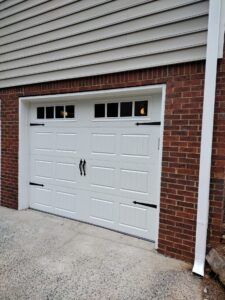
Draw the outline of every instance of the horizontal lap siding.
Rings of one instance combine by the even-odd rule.
[[[26,1],[25,5],[21,3],[24,2],[25,2],[24,0],[9,0],[11,1],[2,0],[0,1],[0,6],[1,18],[14,14],[16,9],[16,12],[19,12],[27,8],[27,4],[30,7],[35,5],[33,3],[37,1],[34,1],[36,0]],[[48,0],[44,0],[42,2],[46,1]],[[32,4],[29,3],[31,3],[32,1]]]
[[[22,2],[19,6],[15,6],[10,9],[6,10],[4,14],[3,12],[0,17],[1,21],[0,28],[2,28],[8,26],[5,31],[9,33],[15,31],[15,26],[12,25],[19,22],[20,22],[17,27],[16,30],[17,31],[22,28],[19,27],[24,23],[26,24],[26,20],[23,19],[28,19],[33,20],[34,17],[38,15],[39,18],[41,19],[40,15],[45,14],[49,11],[54,10],[58,8],[62,8],[68,4],[75,3],[79,0],[56,0],[52,1],[46,0],[30,0],[28,1],[22,1]],[[34,25],[36,24],[32,24],[32,26]]]
[[[99,29],[109,29],[108,37],[115,36],[115,34],[119,35],[120,33],[125,34],[149,28],[156,28],[158,27],[161,32],[161,26],[170,24],[181,25],[178,22],[185,20],[195,20],[195,18],[202,16],[206,16],[208,12],[208,8],[205,3],[199,5],[204,5],[203,10],[198,11],[194,11],[195,5],[189,6],[190,13],[187,15],[187,9],[184,7],[177,8],[176,10],[170,10],[162,13],[159,18],[158,14],[152,15],[149,11],[146,16],[138,17],[135,11],[133,16],[131,16],[131,11],[128,18],[126,10],[119,13],[117,13],[117,19],[116,23],[114,14],[101,17],[99,23],[99,19],[92,19],[85,22],[71,25],[60,29],[47,32],[43,32],[35,37],[34,27],[30,30],[29,39],[26,39],[20,31],[18,42],[13,42],[12,35],[9,44],[7,39],[0,38],[1,53],[6,53],[18,50],[19,49],[33,47],[40,44],[47,44],[52,41],[55,43],[59,40],[60,44],[55,47],[65,48],[68,45],[64,45],[65,39],[67,37],[73,37],[73,42],[79,42],[83,36],[80,34],[87,33],[93,34],[95,33],[99,34]],[[207,20],[204,20],[203,26],[207,26]],[[17,40],[18,38],[18,34],[16,34]],[[101,39],[97,36],[97,40]]]
[[[176,51],[178,47],[182,49],[190,48],[194,45],[199,47],[204,45],[202,41],[206,38],[206,32],[196,33],[192,35],[188,35],[177,38],[172,38],[161,41],[148,42],[133,46],[122,46],[112,49],[110,44],[108,50],[108,45],[103,42],[98,44],[96,43],[91,46],[76,47],[76,49],[70,49],[68,54],[69,58],[65,59],[64,56],[64,52],[57,54],[52,53],[52,56],[45,57],[40,55],[36,57],[38,62],[34,61],[34,58],[20,60],[20,63],[17,61],[11,64],[9,62],[2,67],[0,75],[0,81],[14,76],[18,77],[35,74],[39,74],[41,69],[41,73],[47,73],[59,70],[62,70],[105,63],[132,58],[161,53],[165,53]],[[123,44],[124,41],[119,41]]]
[[[204,59],[205,58],[208,14],[208,1],[192,0],[159,0],[155,1],[145,0],[137,0],[123,1],[115,0],[77,1],[73,0],[61,1],[55,0],[51,1],[39,1],[37,6],[37,1],[12,1],[16,4],[6,8],[0,3],[0,87],[3,87],[88,76],[115,72]]]

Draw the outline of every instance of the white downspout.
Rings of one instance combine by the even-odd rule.
[[[217,67],[219,40],[221,9],[221,0],[210,0],[209,12],[208,31],[207,44],[205,77],[204,92],[203,109],[202,128],[201,137],[200,160],[198,195],[197,224],[196,231],[195,254],[195,260],[192,272],[204,277],[204,271],[206,251],[207,236],[209,209],[209,196],[210,186],[211,164],[213,130],[214,115],[215,97],[216,87]]]

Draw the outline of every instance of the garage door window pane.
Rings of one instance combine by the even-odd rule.
[[[53,119],[54,117],[54,107],[53,106],[51,107],[46,107],[46,118],[49,119]]]
[[[74,118],[75,114],[75,109],[74,105],[69,105],[65,107],[65,117],[68,118]]]
[[[44,107],[38,107],[37,110],[37,119],[44,119]]]
[[[105,104],[95,104],[95,118],[100,118],[105,117]]]
[[[107,106],[107,117],[118,117],[118,103],[108,103]]]
[[[123,117],[128,117],[132,116],[132,102],[122,102],[120,108],[120,116]]]
[[[56,106],[56,118],[64,118],[64,106]]]
[[[139,101],[135,102],[135,116],[147,116],[148,112],[148,101]]]

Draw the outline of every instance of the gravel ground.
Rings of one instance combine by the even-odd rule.
[[[180,261],[165,257],[155,252],[153,244],[149,242],[104,229],[74,221],[30,210],[24,211],[16,211],[0,207],[0,300],[30,299],[34,300],[53,299],[103,300],[107,299],[122,300],[176,299],[181,300],[185,299],[192,300],[204,299],[202,295],[202,280],[192,274],[190,270],[191,266]]]
[[[216,275],[212,273],[206,273],[206,274],[202,281],[202,296],[204,300],[224,300],[225,298],[225,288],[219,281]]]

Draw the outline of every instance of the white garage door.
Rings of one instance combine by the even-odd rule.
[[[30,207],[36,209],[102,226],[119,231],[152,240],[156,238],[159,173],[159,137],[160,101],[152,99],[130,100],[115,100],[109,101],[88,101],[69,103],[50,103],[43,105],[39,104],[31,106],[30,122]],[[142,123],[137,127],[136,122]]]

